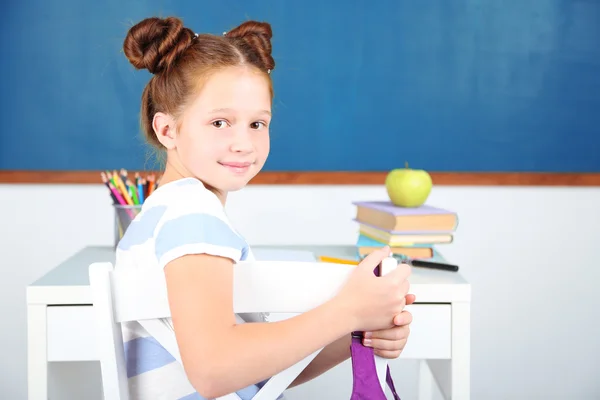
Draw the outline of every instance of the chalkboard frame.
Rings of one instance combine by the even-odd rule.
[[[582,186],[600,186],[600,173],[529,173],[517,172],[513,173],[493,172],[438,172],[432,171],[430,174],[435,185],[461,186],[565,186],[569,187]],[[249,183],[253,185],[257,184],[264,185],[380,185],[384,184],[386,172],[349,172],[345,171],[307,172],[297,171],[283,172],[263,171]],[[0,170],[0,184],[89,184],[100,183],[99,171],[22,171]]]

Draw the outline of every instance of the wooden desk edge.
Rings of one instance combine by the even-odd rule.
[[[463,186],[600,186],[600,173],[551,173],[517,172],[439,172],[432,171],[431,174],[434,185]],[[383,185],[387,172],[363,172],[343,171],[321,172],[312,171],[300,172],[276,172],[266,171],[261,173],[249,183],[253,185]],[[99,171],[34,171],[0,170],[0,184],[101,184]],[[130,171],[131,174],[138,172],[146,173],[142,171]]]

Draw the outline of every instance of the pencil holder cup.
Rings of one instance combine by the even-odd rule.
[[[115,228],[114,247],[116,248],[119,242],[124,235],[127,229],[131,223],[139,213],[141,211],[142,205],[128,205],[114,204],[115,222]]]

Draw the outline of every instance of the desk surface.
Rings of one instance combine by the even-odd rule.
[[[92,247],[84,248],[37,280],[27,287],[27,304],[91,304],[91,296],[89,288],[88,266],[95,262],[115,262],[115,250],[111,247]],[[410,278],[411,286],[411,292],[416,294],[418,302],[437,302],[470,301],[470,285],[459,273],[414,267]],[[252,246],[258,260],[261,251],[273,250],[278,252],[289,251],[288,256],[295,257],[306,257],[307,252],[311,252],[316,256],[325,255],[343,258],[355,258],[355,246],[333,246],[314,245],[310,246]]]

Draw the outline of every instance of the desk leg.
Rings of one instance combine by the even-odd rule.
[[[34,304],[36,305],[28,305],[27,317],[28,319],[28,383],[28,400],[48,400],[47,389],[47,378],[48,374],[47,353],[47,334],[46,305]]]
[[[451,374],[451,399],[456,400],[470,400],[470,334],[471,330],[470,317],[470,302],[456,302],[452,304],[452,351]]]
[[[433,390],[436,383],[426,360],[420,360],[419,365],[418,390],[418,400],[433,400]]]
[[[430,360],[422,361],[420,376],[426,376],[423,379],[423,385],[419,385],[419,397],[423,392],[423,396],[427,395],[425,386],[428,378],[434,381],[436,385],[427,384],[429,389],[435,387],[439,388],[444,399],[449,400],[470,400],[470,303],[466,302],[459,303],[452,303],[452,329],[451,350],[452,352],[450,360]]]

